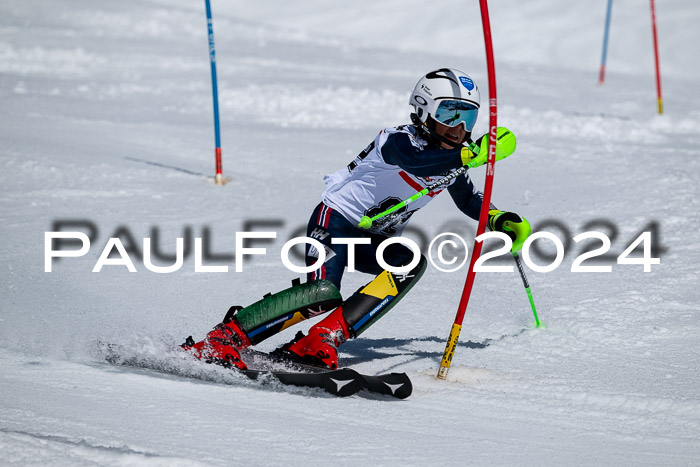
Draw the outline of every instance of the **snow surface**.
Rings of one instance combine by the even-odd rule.
[[[517,154],[497,165],[493,200],[500,207],[524,214],[535,226],[556,218],[570,231],[548,229],[564,239],[591,229],[613,234],[611,273],[571,273],[569,267],[582,248],[571,241],[563,264],[551,273],[527,272],[545,330],[536,329],[518,273],[478,275],[447,382],[435,377],[466,273],[444,274],[431,267],[409,296],[363,336],[342,346],[341,362],[365,372],[406,371],[414,381],[414,395],[401,403],[363,395],[341,400],[321,393],[254,385],[222,370],[183,360],[177,364],[207,374],[211,382],[105,364],[99,342],[119,343],[157,364],[173,364],[169,349],[190,334],[201,339],[233,304],[251,304],[267,292],[283,289],[294,276],[279,263],[280,246],[307,221],[323,187],[322,176],[347,164],[382,128],[408,122],[408,95],[420,74],[449,65],[468,71],[481,87],[483,104],[488,94],[478,2],[403,1],[213,3],[225,173],[234,180],[222,188],[207,181],[214,169],[209,66],[203,4],[181,0],[40,2],[11,0],[0,3],[0,239],[0,395],[0,464],[11,465],[700,465],[699,201],[700,143],[700,8],[696,0],[657,2],[665,114],[657,116],[648,3],[628,0],[614,2],[606,85],[597,86],[605,2],[493,1],[491,7],[499,89],[499,122],[518,134]],[[121,230],[125,244],[158,234],[160,250],[172,255],[177,236],[204,237],[208,228],[212,254],[233,255],[236,233],[252,220],[276,220],[278,239],[236,274],[232,259],[207,264],[229,265],[229,273],[195,273],[192,254],[176,274],[155,274],[134,257],[137,274],[115,265],[91,272],[109,237]],[[85,257],[54,260],[52,273],[44,273],[44,235],[58,220],[91,222],[99,232]],[[476,224],[460,215],[448,197],[440,197],[412,220],[429,238],[448,230],[472,236]],[[661,263],[645,274],[641,266],[615,265],[615,257],[655,220],[658,224]],[[345,276],[345,296],[370,279],[357,273]],[[288,330],[259,346],[266,351],[293,337]],[[483,111],[475,132],[486,130],[487,114]],[[482,185],[483,168],[472,175]]]

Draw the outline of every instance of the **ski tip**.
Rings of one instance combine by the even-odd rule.
[[[367,385],[366,389],[371,392],[385,395],[400,399],[405,399],[411,396],[413,388],[411,380],[406,373],[390,373],[387,374],[372,376],[363,375]]]
[[[412,395],[413,388],[412,383],[409,377],[404,373],[396,374],[398,373],[392,373],[392,375],[396,375],[397,383],[390,383],[385,381],[385,385],[389,386],[393,391],[393,396],[399,399],[405,399]]]

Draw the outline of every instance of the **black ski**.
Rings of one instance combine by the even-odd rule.
[[[246,370],[235,370],[256,381],[263,376],[270,375],[282,384],[305,387],[320,388],[331,394],[342,397],[352,396],[364,388],[367,384],[363,376],[351,369],[347,368],[332,370],[320,372],[300,372],[250,369]]]
[[[268,377],[284,385],[315,388],[321,389],[330,394],[342,397],[352,396],[363,390],[402,399],[410,396],[412,389],[411,381],[405,373],[394,373],[378,375],[364,375],[350,368],[341,368],[334,370],[325,369],[279,359],[262,352],[246,349],[246,353],[253,357],[248,369],[242,370],[232,367],[232,373],[239,373],[255,381],[267,382]],[[146,369],[177,376],[222,382],[215,376],[182,365],[180,359],[167,352],[162,358],[156,358],[152,355],[141,355],[116,344],[100,343],[98,345],[105,361],[111,364]]]
[[[404,399],[408,397],[412,394],[412,384],[410,378],[404,373],[389,373],[378,375],[361,375],[366,384],[365,389],[372,392],[394,397],[400,399]]]
[[[350,368],[343,368],[336,370],[328,370],[285,358],[279,354],[272,354],[249,348],[242,351],[244,356],[244,360],[250,367],[257,368],[269,368],[273,373],[281,368],[284,372],[288,371],[298,374],[316,374],[331,371],[339,371]],[[404,373],[391,373],[376,375],[369,375],[360,373],[355,370],[350,370],[363,380],[363,386],[357,391],[364,390],[401,399],[409,397],[412,393],[412,384],[410,378]],[[256,370],[264,372],[266,370]]]

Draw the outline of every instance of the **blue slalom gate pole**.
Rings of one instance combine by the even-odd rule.
[[[607,51],[610,23],[612,4],[612,0],[608,0],[606,19],[605,26],[604,35],[602,56],[600,73],[599,78],[599,83],[600,85],[604,84]]]
[[[205,0],[208,29],[209,53],[210,59],[213,101],[214,122],[215,132],[215,150],[216,168],[215,183],[222,186],[224,183],[222,172],[222,156],[220,136],[218,97],[216,63],[213,26],[210,0]]]

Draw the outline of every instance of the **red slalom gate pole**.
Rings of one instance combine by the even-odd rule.
[[[656,22],[655,0],[650,0],[651,15],[653,38],[654,51],[655,59],[656,81],[657,93],[658,113],[661,114],[663,113],[663,107],[661,85],[660,68],[659,63],[658,42]]]
[[[485,41],[489,88],[489,109],[490,113],[489,126],[489,141],[484,194],[480,214],[476,238],[485,232],[493,184],[496,147],[497,123],[497,101],[495,69],[492,40],[487,0],[479,0]],[[446,379],[452,359],[454,354],[469,300],[475,277],[474,264],[481,254],[482,243],[475,240],[468,273],[456,316],[446,346],[440,368],[437,375],[438,379]]]

